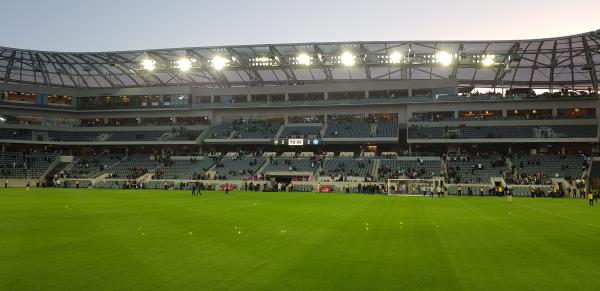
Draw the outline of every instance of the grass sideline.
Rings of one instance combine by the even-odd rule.
[[[227,198],[222,192],[206,192],[200,197],[191,197],[189,191],[54,189],[1,189],[0,194],[0,290],[395,290],[600,290],[600,256],[596,249],[600,242],[600,207],[588,207],[587,200],[515,198],[512,205],[497,197],[449,197],[444,199],[420,197],[391,197],[379,195],[296,193],[235,192]]]

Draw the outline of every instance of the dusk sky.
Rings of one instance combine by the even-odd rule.
[[[2,9],[0,20],[0,46],[42,50],[69,51],[97,51],[249,44],[301,42],[412,40],[476,40],[541,38],[575,34],[600,29],[600,0],[515,0],[493,1],[471,0],[440,1],[358,0],[333,1],[317,0],[290,1],[260,0],[253,1],[203,0],[146,0],[57,0],[53,1],[11,0],[0,0]]]

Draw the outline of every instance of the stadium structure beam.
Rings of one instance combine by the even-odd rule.
[[[515,67],[515,71],[512,77],[510,86],[511,90],[513,88],[513,84],[515,84],[515,77],[517,76],[518,70],[518,69],[522,67],[520,65],[523,59],[524,54],[527,52],[532,43],[530,40],[524,50],[521,51],[520,54],[519,60],[517,66]],[[517,52],[516,50],[515,52]]]
[[[170,70],[164,70],[159,72],[164,73],[169,77],[166,81],[161,79],[157,75],[153,73],[154,76],[160,81],[164,84],[169,84],[173,80],[177,80],[175,81],[180,82],[180,78],[177,74]],[[156,62],[157,59],[161,61],[161,62],[164,67],[168,67],[171,63],[171,60],[164,56],[162,53],[158,52],[147,52],[147,54],[153,58]]]
[[[248,61],[248,57],[243,55],[233,48],[230,47],[226,49],[230,55],[235,57],[235,62],[238,63],[246,74],[248,75],[248,82],[250,86],[259,86],[263,84],[263,80],[257,70],[250,68]]]
[[[296,82],[298,81],[289,61],[288,57],[284,56],[276,47],[271,45],[272,46],[268,46],[269,49],[272,54],[278,57],[280,65],[281,68],[289,82]]]
[[[61,83],[61,86],[66,86],[64,83],[63,78],[59,71],[58,67],[56,66],[55,62],[53,62],[51,57],[46,53],[39,53],[42,54],[48,61],[47,63],[51,65],[54,70],[55,74],[59,79]],[[44,69],[50,77],[50,73],[47,71],[48,67],[44,65]],[[51,78],[49,78],[50,80],[50,82],[52,82]]]
[[[431,80],[432,78],[433,73],[433,69],[434,67],[432,63],[431,65],[425,66],[429,69],[427,73],[429,76],[429,78],[427,79]],[[426,45],[428,47],[432,49],[433,49],[432,54],[432,55],[436,55],[438,50],[438,43],[434,43],[433,46],[433,47]],[[425,70],[421,70],[419,71],[425,72]],[[440,48],[439,51],[442,51]],[[421,45],[423,45],[422,43]]]
[[[99,78],[105,80],[111,87],[126,86],[119,78],[115,78],[116,83],[112,81],[110,76],[105,75],[102,71],[98,69],[91,63],[87,63],[84,55],[78,55],[79,61],[74,63],[82,67],[84,72],[87,72],[87,75],[85,75],[81,72],[71,62],[70,66],[72,70],[76,72],[76,73],[83,82],[88,83],[88,78],[94,81],[100,86]],[[93,70],[97,73],[95,75],[88,73]]]
[[[230,87],[228,80],[227,80],[222,74],[218,75],[213,74],[210,70],[200,70],[200,71],[205,79],[209,80],[209,82],[213,82],[217,83],[219,87]],[[186,49],[186,53],[194,57],[198,60],[205,64],[209,63],[208,62],[208,59],[193,50],[189,49]]]
[[[387,73],[373,77],[374,80],[382,79],[386,77],[390,76],[395,73],[400,72],[406,71],[406,69],[404,68],[400,68],[393,70],[389,70]]]
[[[4,78],[5,82],[8,81],[12,72],[12,70],[16,56],[16,50],[12,50],[11,56],[9,58],[7,65],[7,67]]]
[[[165,85],[166,83],[159,77],[153,72],[146,72],[146,70],[141,70],[137,72],[143,72],[140,74],[147,74],[147,75],[152,77],[161,85]],[[147,54],[154,57],[158,57],[159,59],[163,60],[163,58],[151,53],[149,53]]]
[[[201,71],[204,72],[209,75],[210,75],[210,78],[206,78],[210,83],[211,78],[219,87],[224,88],[231,87],[231,84],[223,72],[218,70],[213,70],[208,68]],[[186,50],[200,61],[201,59],[201,63],[208,64],[209,60],[201,54],[191,49]]]
[[[557,64],[556,55],[556,50],[558,42],[557,40],[554,40],[551,58],[550,74],[549,79],[549,89],[553,94],[554,89],[555,69]]]
[[[43,84],[50,84],[48,73],[46,67],[46,65],[42,58],[40,57],[39,53],[36,52],[34,55],[37,62],[38,67],[40,72],[42,76],[44,81]],[[34,70],[35,72],[35,67]]]
[[[533,61],[533,67],[531,71],[530,78],[529,80],[530,84],[529,88],[531,89],[532,85],[531,84],[533,81],[533,77],[538,67],[538,61],[540,52],[542,47],[544,43],[543,41],[540,41],[538,47],[538,48],[536,51],[535,58]]]
[[[581,36],[585,52],[586,58],[586,62],[587,62],[586,66],[588,70],[590,75],[590,79],[592,82],[592,87],[595,93],[596,92],[598,91],[598,83],[596,73],[595,66],[593,58],[591,54],[589,45],[585,36]]]
[[[76,75],[78,80],[78,84],[82,83],[87,87],[89,87],[89,83],[87,81],[83,76],[76,68],[73,64],[73,63],[66,60],[64,56],[60,55],[56,55],[56,57],[69,66],[69,67]],[[115,87],[115,84],[107,80],[111,86],[111,87]]]
[[[364,68],[366,79],[370,81],[372,80],[372,78],[369,64],[365,61],[364,64]],[[364,43],[361,43],[360,46],[361,54],[362,52],[365,57],[365,60],[369,52],[369,50],[365,47]]]
[[[414,67],[413,69],[429,75],[429,80],[432,80],[432,76],[435,76],[441,79],[449,79],[446,77],[442,76],[438,74],[435,74],[431,71],[427,71],[419,67]]]
[[[56,54],[48,54],[49,59],[54,59],[54,62],[51,62],[56,69],[56,63],[60,68],[60,70],[56,70],[58,76],[61,77],[61,80],[64,86],[66,86],[65,82],[64,84],[64,79],[60,76],[64,75],[74,84],[72,85],[78,87],[76,86],[80,85],[79,83],[75,81],[69,72],[66,68],[56,56]]]
[[[112,59],[108,57],[101,54],[95,54],[94,57],[98,59],[103,60],[104,62],[120,71],[123,75],[128,77],[134,84],[139,86],[140,84],[139,82],[128,73],[120,66],[118,62],[111,63]],[[101,70],[95,65],[90,60],[88,56],[83,57],[82,55],[82,59],[84,59],[91,68],[98,73],[101,74]],[[110,75],[119,80],[119,82],[125,86],[125,82],[117,75],[107,68],[105,68],[109,73]]]
[[[571,89],[574,89],[575,87],[575,82],[574,65],[573,58],[574,58],[573,54],[572,45],[572,38],[569,38],[568,45],[569,43],[569,49],[570,59],[569,57],[570,65],[569,67],[571,71],[571,78],[572,82],[571,85]]]
[[[475,87],[475,81],[476,77],[479,67],[480,66],[476,66],[474,72],[473,77],[471,82],[471,86],[474,87]],[[488,42],[483,50],[482,54],[486,54],[487,51],[490,45]]]
[[[408,58],[409,58],[406,78],[407,80],[411,80],[412,78],[412,73],[413,61],[412,63],[413,58],[412,54],[414,54],[413,49],[412,51],[413,42],[409,42],[408,45],[409,49],[408,54]]]
[[[323,53],[319,46],[316,44],[314,44],[313,47],[314,51],[318,54],[318,58],[321,69],[322,68],[324,75],[325,73],[326,80],[330,81],[334,80],[333,79],[332,73],[329,67],[327,67],[323,61]]]
[[[512,54],[513,54],[518,50],[520,46],[520,42],[515,42],[508,51],[508,53],[504,56],[502,60],[502,64],[505,64],[501,69],[497,70],[494,79],[493,88],[497,87],[498,83],[502,81],[506,75],[512,68],[510,67],[510,63],[512,60]]]
[[[460,58],[464,49],[464,43],[462,42],[458,44],[460,45],[459,46],[457,50],[457,53],[459,57],[457,61],[454,65],[450,76],[450,79],[456,79],[456,77],[458,70],[460,66]]]
[[[597,31],[595,34],[593,33],[589,35],[590,40],[594,42],[595,44],[595,49],[590,49],[590,53],[593,52],[596,54],[600,54],[600,42],[598,42],[600,34],[600,32]],[[600,79],[600,70],[596,69],[600,67],[600,61],[597,63],[594,62],[594,65],[596,73],[596,80]],[[600,89],[600,88],[597,88],[596,91],[597,93]],[[597,81],[598,86],[596,87],[600,87],[600,83],[599,85]]]
[[[131,76],[133,71],[131,68],[126,68],[124,64],[131,64],[130,60],[123,60],[119,61],[116,57],[106,53],[99,53],[93,55],[93,57],[101,60],[105,63],[91,66],[95,71],[102,71],[102,69],[106,70],[109,76],[113,76],[114,78],[119,79],[120,84],[125,84],[125,81],[121,79],[118,75],[105,66],[116,68],[120,73],[121,71],[121,76],[125,76],[131,80],[136,86],[143,86],[135,78]],[[84,60],[91,60],[89,56],[85,56]],[[140,77],[145,83],[147,80],[141,77]],[[100,66],[100,68],[97,67]]]
[[[158,72],[166,72],[169,78],[164,82],[167,84],[172,84],[174,83],[178,85],[184,84],[199,85],[186,71],[185,73],[180,70],[171,70],[170,68],[174,65],[174,61],[168,57],[177,57],[179,53],[172,51],[167,51],[162,50],[156,51],[151,53],[150,55],[154,56],[160,59],[165,69]]]
[[[37,84],[37,74],[35,72],[35,61],[34,56],[32,51],[27,52],[27,53],[29,56],[30,65],[32,69],[33,74],[33,79]]]

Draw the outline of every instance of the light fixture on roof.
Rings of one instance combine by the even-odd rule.
[[[312,61],[310,56],[309,55],[305,53],[300,53],[296,58],[297,64],[302,65],[308,66],[311,65],[311,61]]]
[[[495,62],[495,55],[484,55],[483,58],[484,59],[480,62],[485,66],[490,66],[494,64]]]
[[[341,63],[346,66],[351,66],[355,64],[355,57],[352,53],[348,52],[344,52],[340,57]]]
[[[217,70],[221,70],[227,66],[229,62],[229,60],[223,57],[219,56],[215,56],[212,60],[212,67]]]
[[[177,66],[182,72],[186,72],[190,70],[192,66],[192,62],[190,59],[186,58],[182,58],[177,61]]]
[[[447,52],[443,51],[440,52],[436,54],[436,59],[441,65],[446,66],[450,65],[452,62],[453,56]]]
[[[141,64],[143,69],[149,71],[153,71],[156,67],[156,62],[152,59],[146,58],[148,59],[144,59]]]
[[[394,52],[389,55],[389,62],[392,64],[397,64],[401,62],[402,60],[402,54],[398,52]]]

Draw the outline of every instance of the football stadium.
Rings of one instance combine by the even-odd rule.
[[[600,185],[600,159],[599,126],[600,34],[600,30],[559,37],[508,40],[304,42],[88,52],[68,52],[0,47],[0,290],[597,290],[600,286],[600,208],[597,201]]]

